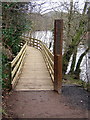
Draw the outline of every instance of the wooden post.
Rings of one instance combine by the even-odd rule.
[[[33,48],[34,46],[34,42],[35,40],[33,38]]]
[[[39,45],[37,40],[37,50],[39,48],[38,45]]]
[[[12,83],[11,85],[12,79],[12,73],[11,75],[12,70],[11,66],[11,62],[9,62],[9,90],[13,89],[12,88]]]
[[[31,38],[29,36],[29,44],[31,47]]]
[[[55,27],[54,30],[54,90],[58,92],[59,93],[60,93],[62,84],[62,46],[63,32],[63,20],[55,20],[54,27]]]

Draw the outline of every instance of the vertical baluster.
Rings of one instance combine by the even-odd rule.
[[[11,91],[12,87],[12,83],[11,85],[12,79],[12,70],[11,61],[9,64],[9,88]]]
[[[33,48],[34,46],[34,38],[33,40]]]
[[[38,48],[38,39],[37,41],[37,50]]]
[[[29,44],[31,47],[31,38],[29,36]]]

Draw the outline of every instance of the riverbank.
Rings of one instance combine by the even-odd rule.
[[[74,75],[70,75],[66,74],[68,75],[64,75],[63,80],[63,84],[71,84],[79,86],[83,88],[88,91],[90,91],[90,84],[86,82],[76,78],[75,77]]]

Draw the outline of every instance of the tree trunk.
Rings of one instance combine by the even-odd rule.
[[[68,27],[67,31],[68,29],[67,34],[67,41],[69,39],[70,42],[67,42],[67,47],[70,43],[72,38],[71,37],[71,25],[73,13],[73,0],[71,0],[70,3],[70,11],[68,13],[68,24],[67,29]]]
[[[81,20],[79,24],[79,26],[78,30],[76,34],[73,38],[71,44],[70,43],[69,47],[65,53],[64,52],[63,59],[63,74],[65,74],[67,70],[68,65],[70,58],[74,51],[75,47],[79,44],[81,39],[80,39],[82,35],[84,32],[84,25],[85,25],[83,20]],[[81,15],[84,15],[87,7],[87,3],[86,2],[83,10],[83,14]]]
[[[68,63],[72,54],[73,54],[75,47],[78,46],[78,45],[80,41],[80,39],[84,31],[84,26],[85,25],[81,24],[82,25],[79,29],[77,33],[73,39],[71,44],[69,46],[68,50],[67,50],[65,54],[64,52],[63,59],[63,73],[64,75],[67,69]]]
[[[87,61],[88,59],[87,72],[87,79],[88,85],[87,86],[87,90],[90,91],[90,50],[88,52],[88,57]],[[88,9],[88,14],[87,12],[88,16],[88,44],[89,50],[90,48],[90,6]]]
[[[74,72],[75,65],[76,61],[77,52],[77,48],[75,48],[75,50],[73,54],[73,57],[70,70],[69,74],[73,74]]]
[[[82,55],[80,56],[76,66],[76,68],[74,72],[75,75],[79,76],[80,72],[80,66],[83,58],[87,53],[89,50],[89,48],[87,48],[84,53],[80,54]]]

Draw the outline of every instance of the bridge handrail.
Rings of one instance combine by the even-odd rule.
[[[28,46],[29,45],[36,48],[40,50],[42,54],[47,67],[51,77],[54,82],[54,56],[51,52],[47,47],[45,44],[46,43],[44,43],[40,40],[33,38],[31,38],[27,36],[23,36],[26,40],[28,42]]]
[[[24,60],[26,53],[26,51],[27,41],[23,46],[18,54],[13,60],[10,64],[10,70],[11,68],[10,72],[11,74],[10,76],[11,78],[10,77],[11,81],[12,87],[14,87],[17,81],[17,78],[20,73]]]
[[[43,44],[43,48],[42,46],[41,51],[44,57],[45,62],[51,77],[54,82],[54,60],[53,62],[54,57],[53,54],[51,59],[51,56],[49,54],[49,50],[45,47],[47,46]],[[52,58],[53,58],[53,59],[52,60]]]

